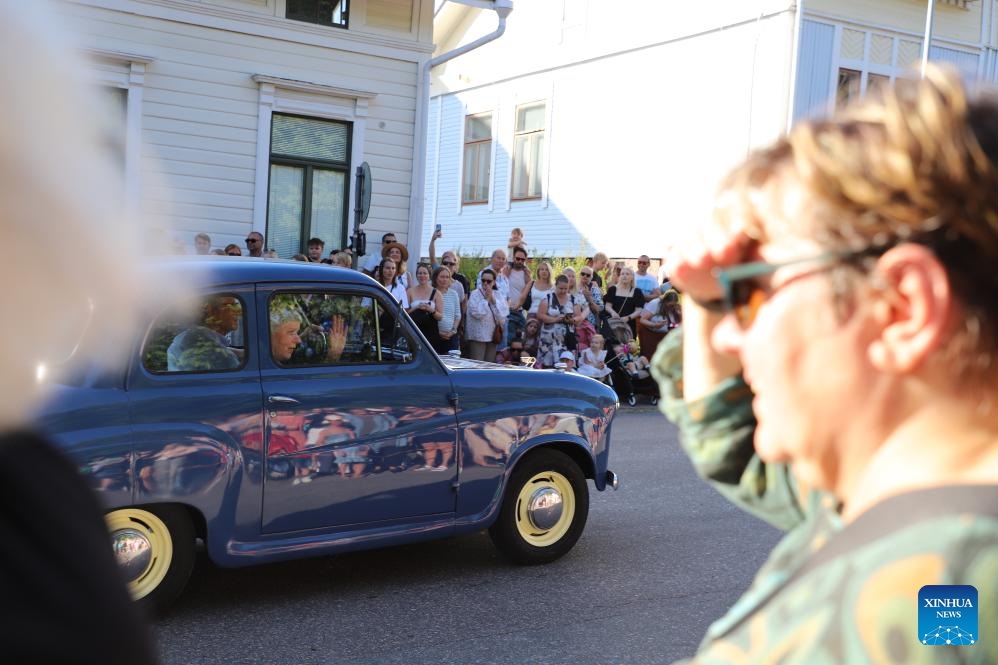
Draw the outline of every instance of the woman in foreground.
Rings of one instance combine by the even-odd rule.
[[[682,335],[668,335],[655,356],[655,372],[662,386],[663,411],[680,426],[683,444],[699,472],[734,503],[788,531],[745,594],[708,632],[693,663],[998,663],[998,425],[998,376],[995,363],[998,244],[998,97],[969,98],[958,76],[931,68],[923,80],[902,82],[880,102],[856,107],[832,119],[802,123],[771,147],[752,154],[722,185],[715,222],[670,258],[670,277],[684,293]],[[920,591],[926,585],[976,586],[979,636],[952,617],[919,625]],[[960,635],[963,646],[940,644],[938,625]]]

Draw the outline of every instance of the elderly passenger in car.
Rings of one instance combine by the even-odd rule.
[[[321,326],[309,322],[295,296],[277,295],[271,302],[269,309],[269,323],[272,353],[275,360],[282,364],[322,364],[339,360],[345,347],[347,334],[347,326],[343,315],[334,315],[329,318],[328,332]],[[311,343],[314,338],[320,338],[322,342],[319,346],[324,347],[320,355],[295,353],[302,345]]]
[[[242,315],[242,307],[238,299],[233,296],[213,296],[206,299],[202,307],[201,323],[178,334],[173,340],[167,350],[167,370],[172,371],[199,371],[233,369],[239,367],[242,361],[238,350],[230,347],[227,335],[238,329]]]

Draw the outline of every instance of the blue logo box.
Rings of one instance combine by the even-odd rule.
[[[980,638],[978,634],[978,590],[972,585],[925,585],[918,592],[918,623],[919,639],[922,644],[928,646],[968,646],[976,644]]]

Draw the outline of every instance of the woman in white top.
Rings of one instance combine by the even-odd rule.
[[[536,316],[540,302],[546,298],[548,294],[553,292],[552,274],[551,265],[547,262],[541,262],[536,269],[536,276],[531,285],[531,305],[528,311],[528,316]]]
[[[466,332],[470,357],[474,359],[495,361],[497,343],[493,341],[493,332],[497,324],[504,328],[509,311],[505,298],[495,296],[496,273],[490,268],[486,268],[480,274],[478,287],[470,293],[467,310]]]
[[[438,322],[439,343],[436,349],[438,353],[443,354],[460,348],[460,340],[458,331],[461,320],[461,301],[458,291],[452,288],[453,279],[450,270],[440,265],[432,272],[432,282],[437,289],[443,304],[441,311],[442,315]]]
[[[412,319],[434,349],[439,345],[439,335],[438,322],[443,318],[443,301],[439,292],[430,282],[430,268],[428,264],[418,263],[415,272],[416,284],[407,290],[409,305],[406,309]]]
[[[401,305],[408,310],[409,304],[407,293],[403,285],[398,281],[397,276],[398,265],[396,261],[388,257],[382,259],[375,272],[375,279],[390,292]]]

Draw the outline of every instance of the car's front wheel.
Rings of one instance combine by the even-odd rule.
[[[581,535],[588,517],[589,499],[585,477],[577,464],[568,456],[555,450],[540,450],[530,454],[517,465],[506,488],[498,520],[489,529],[491,538],[500,551],[516,563],[531,565],[554,561],[570,551]]]
[[[132,597],[151,614],[161,613],[177,598],[185,586],[193,569],[195,557],[195,536],[192,522],[186,511],[178,506],[163,505],[140,508],[123,508],[108,513],[105,518],[110,530],[113,552],[126,579]]]

